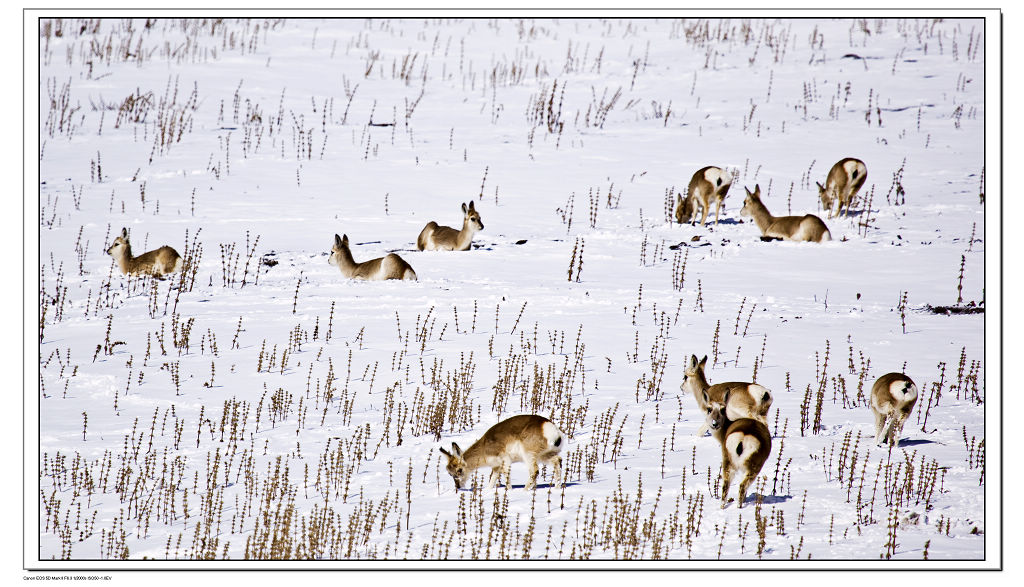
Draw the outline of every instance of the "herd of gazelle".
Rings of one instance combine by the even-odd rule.
[[[695,223],[698,212],[701,217],[701,226],[705,225],[711,205],[715,203],[715,225],[717,225],[722,204],[733,181],[731,174],[720,167],[707,166],[694,173],[688,185],[687,196],[677,195],[675,216],[678,223]],[[740,215],[752,217],[765,237],[787,240],[819,242],[831,240],[831,236],[823,221],[815,215],[773,217],[760,199],[760,189],[758,184],[753,193],[748,190]],[[364,262],[355,262],[346,236],[336,235],[328,262],[338,267],[344,277],[369,280],[417,280],[416,273],[406,261],[394,253]],[[832,207],[836,203],[836,215],[846,215],[855,196],[865,182],[867,173],[865,164],[859,159],[843,158],[830,169],[824,185],[817,183],[822,204],[832,218]],[[463,225],[460,231],[430,220],[417,236],[416,245],[419,251],[465,251],[470,249],[474,234],[485,228],[474,202],[462,203]],[[160,277],[181,270],[182,258],[172,247],[166,246],[133,257],[125,228],[107,251],[116,261],[123,274],[149,274]]]
[[[693,354],[685,368],[681,390],[692,394],[699,408],[706,414],[704,423],[698,431],[700,437],[708,430],[720,446],[722,461],[721,507],[725,508],[732,501],[728,496],[733,477],[738,479],[738,507],[744,507],[748,490],[771,453],[772,437],[767,425],[767,415],[772,402],[771,391],[755,382],[729,382],[710,385],[704,373],[707,357],[699,361]],[[564,435],[552,421],[539,415],[517,415],[495,424],[465,451],[452,441],[450,452],[441,447],[440,451],[447,459],[446,469],[453,479],[457,491],[467,487],[472,472],[483,467],[491,467],[488,488],[494,487],[501,478],[509,475],[512,463],[525,462],[529,471],[525,489],[536,489],[540,463],[550,463],[553,468],[551,487],[562,482],[561,453],[565,444]],[[897,444],[901,430],[917,399],[917,387],[907,375],[893,372],[882,376],[872,386],[870,402],[875,421],[877,445]]]
[[[753,192],[745,188],[746,195],[740,216],[751,217],[760,230],[763,238],[808,242],[823,242],[831,240],[831,235],[826,225],[818,216],[811,214],[800,216],[773,216],[761,200],[759,184]],[[715,203],[715,225],[717,225],[721,207],[734,179],[729,172],[719,167],[707,166],[696,171],[689,182],[686,197],[677,193],[675,212],[676,222],[695,224],[699,212],[701,225],[705,225],[712,203]],[[856,195],[866,181],[867,171],[863,161],[853,158],[844,158],[833,165],[827,176],[825,186],[817,182],[822,208],[828,211],[828,218],[833,218],[833,206],[835,206],[835,217],[847,215]]]
[[[755,383],[737,382],[709,384],[704,372],[707,356],[699,361],[693,354],[685,368],[681,390],[691,394],[706,416],[697,436],[709,431],[720,446],[722,457],[722,507],[727,507],[729,489],[734,476],[739,479],[738,506],[743,507],[749,487],[770,455],[772,441],[766,418],[773,399],[769,389]],[[504,476],[509,479],[511,463],[526,462],[528,473],[527,490],[536,488],[540,462],[553,465],[552,487],[561,482],[561,453],[566,445],[565,436],[553,422],[539,415],[516,415],[495,424],[464,451],[453,441],[450,452],[441,448],[457,490],[467,486],[472,472],[483,467],[491,467],[488,487],[492,487]],[[904,423],[917,401],[917,386],[903,373],[889,373],[879,378],[872,387],[870,405],[875,419],[875,443],[896,445]],[[773,217],[760,199],[759,184],[752,193],[748,188],[740,215],[751,217],[766,238],[818,242],[832,240],[825,223],[815,215]],[[678,194],[675,215],[678,223],[695,222],[699,212],[703,226],[714,202],[716,226],[719,212],[734,178],[720,167],[708,166],[697,171],[690,180],[686,198]],[[347,236],[335,235],[328,262],[338,267],[344,277],[369,280],[417,280],[417,276],[411,265],[395,253],[363,262],[354,261]],[[107,250],[124,274],[148,274],[160,277],[182,270],[182,257],[169,245],[133,257],[126,228]],[[832,167],[824,185],[817,183],[823,208],[845,215],[866,178],[866,167],[860,159],[844,158]],[[416,244],[419,251],[469,251],[474,234],[485,227],[472,201],[461,206],[464,217],[461,231],[430,221],[419,234]]]

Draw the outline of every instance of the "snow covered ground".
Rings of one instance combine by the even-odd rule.
[[[998,314],[955,312],[998,305],[999,183],[986,200],[986,185],[998,175],[994,120],[984,98],[995,99],[993,22],[977,18],[907,18],[557,19],[28,19],[30,45],[39,29],[38,208],[29,210],[30,276],[39,280],[36,387],[28,390],[26,565],[31,568],[131,568],[144,558],[161,567],[263,568],[251,559],[291,559],[301,568],[455,567],[588,568],[641,559],[643,568],[990,568],[1001,564],[998,481],[999,429]],[[680,384],[689,357],[706,357],[709,381],[754,381],[772,390],[772,451],[744,507],[720,507],[720,451],[714,438],[696,434],[705,417]],[[569,437],[563,457],[568,484],[555,488],[543,469],[538,490],[528,492],[522,463],[500,486],[456,491],[438,449],[468,445],[499,420],[522,412],[549,416]],[[877,447],[867,397],[874,379],[893,370],[911,375],[921,395],[896,448]],[[717,225],[676,224],[672,205],[697,168],[718,164],[736,176]],[[826,244],[767,242],[739,208],[756,184],[773,214],[821,214],[834,239]],[[186,256],[186,271],[167,280],[122,276],[105,251],[125,226],[136,254],[168,244]],[[347,281],[327,260],[335,234],[348,235],[357,262],[396,252],[416,269],[416,282]],[[816,192],[834,162],[849,155],[865,160],[869,175],[850,217],[826,218]],[[459,228],[470,200],[485,224],[468,252],[417,252],[415,239],[428,220]]]

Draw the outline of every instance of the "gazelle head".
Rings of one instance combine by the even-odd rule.
[[[755,202],[759,204],[760,202],[760,191],[759,184],[757,184],[753,193],[745,187],[746,195],[743,206],[740,211],[740,216],[753,216],[753,206]]]
[[[484,226],[482,223],[481,218],[475,207],[474,203],[472,200],[468,206],[464,203],[462,205],[462,210],[465,216],[464,222],[468,223],[475,231],[483,230]]]
[[[819,197],[822,203],[826,208],[830,208],[833,200],[832,196],[828,192],[825,186],[823,186],[820,182],[816,182],[819,192]]]
[[[714,402],[710,402],[706,410],[706,425],[712,432],[712,436],[718,430],[725,426],[727,419],[725,411],[725,406],[728,400],[728,393],[722,403]]]
[[[122,256],[126,253],[130,253],[130,245],[126,228],[122,228],[121,234],[115,238],[112,245],[106,250],[107,254],[116,258]]]
[[[336,234],[334,240],[331,253],[328,260],[329,264],[334,265],[338,265],[342,251],[350,252],[347,234],[343,236],[340,236]]]
[[[695,383],[690,378],[695,378],[699,379],[698,373],[703,372],[707,359],[706,354],[698,363],[698,361],[695,355],[691,355],[689,362],[685,365],[683,381],[679,388],[684,391],[689,391],[689,384]]]
[[[706,355],[698,362],[695,355],[692,355],[690,360],[684,369],[684,383],[689,377],[693,377],[704,370],[708,358]]]
[[[463,453],[457,444],[453,441],[452,446],[452,452],[449,452],[442,448],[439,451],[446,456],[448,460],[446,467],[448,473],[452,476],[457,491],[466,485],[471,471],[470,471],[464,458]]]

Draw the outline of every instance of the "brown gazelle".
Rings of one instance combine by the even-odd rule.
[[[740,211],[740,215],[752,217],[764,237],[793,241],[810,242],[824,242],[832,240],[830,232],[824,222],[817,216],[810,214],[802,216],[772,216],[760,198],[760,188],[757,184],[753,193],[746,189],[746,195],[743,206]]]
[[[398,255],[391,253],[383,257],[360,263],[355,262],[351,252],[347,235],[339,236],[336,233],[331,253],[328,260],[330,264],[337,266],[345,277],[377,281],[393,279],[406,280],[417,280],[417,275],[410,265]]]
[[[427,250],[462,251],[469,250],[471,245],[474,234],[484,228],[481,218],[472,200],[467,207],[466,203],[461,204],[464,217],[463,228],[459,230],[446,226],[442,226],[433,221],[429,222],[422,230],[417,239],[417,248],[422,251]]]
[[[690,361],[684,368],[684,379],[680,389],[693,395],[699,407],[704,413],[713,402],[724,404],[730,419],[735,420],[746,418],[755,419],[767,425],[767,415],[773,400],[770,390],[756,383],[740,382],[727,382],[710,385],[705,376],[706,355],[699,363],[695,355],[691,355]],[[701,437],[708,430],[706,422],[698,432]]]
[[[528,480],[524,488],[534,490],[539,470],[538,462],[549,463],[553,466],[552,488],[561,481],[561,452],[565,445],[564,435],[549,419],[536,415],[517,415],[497,423],[485,432],[483,436],[463,452],[454,441],[450,453],[442,448],[441,452],[447,456],[447,471],[453,477],[457,491],[466,486],[472,472],[480,467],[492,467],[488,487],[494,487],[501,476],[509,471],[512,463],[525,462],[528,469]]]
[[[874,415],[876,434],[876,444],[881,445],[888,443],[894,446],[898,441],[898,437],[907,418],[911,412],[918,398],[918,391],[914,382],[906,374],[892,372],[884,375],[877,379],[872,388],[870,401],[871,409]]]
[[[721,507],[725,508],[728,503],[728,492],[734,475],[740,477],[738,493],[738,507],[742,508],[745,502],[747,489],[757,476],[771,452],[771,436],[767,427],[758,420],[743,418],[734,421],[728,417],[725,405],[728,401],[728,393],[725,402],[712,402],[707,409],[706,425],[712,430],[712,435],[720,444],[722,455],[722,472]]]
[[[695,172],[690,181],[686,198],[678,193],[675,214],[678,223],[694,222],[699,208],[701,212],[701,226],[705,225],[712,201],[716,203],[715,220],[717,226],[721,207],[733,180],[732,176],[726,171],[721,168],[713,166],[707,166]]]
[[[175,249],[169,246],[163,246],[157,249],[146,252],[137,257],[133,257],[128,235],[126,228],[122,228],[121,234],[116,237],[113,243],[106,252],[114,258],[123,274],[136,274],[140,273],[153,275],[159,277],[181,270],[183,261],[181,257]]]
[[[827,176],[825,186],[816,182],[819,190],[819,194],[824,210],[828,210],[828,218],[833,218],[833,202],[839,202],[834,215],[839,216],[841,211],[846,216],[856,195],[866,181],[867,171],[864,162],[855,158],[844,158],[833,165]]]

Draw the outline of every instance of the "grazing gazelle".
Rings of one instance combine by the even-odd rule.
[[[680,387],[682,391],[691,393],[702,411],[706,411],[711,404],[716,402],[725,405],[728,417],[733,420],[745,418],[755,419],[767,425],[767,415],[773,400],[771,393],[768,389],[756,383],[740,382],[728,382],[709,385],[704,372],[707,355],[698,363],[696,356],[691,354],[691,359],[684,369],[684,379]],[[701,437],[708,428],[706,422],[697,433]]]
[[[747,489],[759,473],[771,451],[771,436],[767,427],[761,421],[746,418],[735,420],[729,418],[724,402],[712,402],[707,409],[706,425],[712,430],[712,434],[721,446],[722,456],[722,472],[721,507],[725,508],[729,502],[728,493],[734,474],[740,477],[738,500],[738,507],[742,508],[745,502]],[[727,393],[725,404],[729,400]]]
[[[866,166],[863,161],[853,158],[844,158],[836,163],[830,170],[827,176],[825,187],[820,183],[816,182],[819,189],[819,195],[824,209],[828,211],[828,219],[833,217],[833,203],[838,201],[838,206],[835,211],[835,216],[839,217],[841,210],[845,217],[857,193],[865,183],[867,174]]]
[[[115,238],[113,244],[105,251],[114,258],[123,274],[132,274],[141,273],[153,275],[159,277],[181,270],[183,261],[181,257],[175,249],[169,246],[163,246],[157,249],[143,253],[137,257],[133,257],[128,235],[126,228],[122,228],[121,234]]]
[[[717,225],[721,207],[733,180],[732,176],[726,171],[716,166],[707,166],[695,172],[690,181],[686,198],[678,193],[675,214],[678,223],[690,222],[694,224],[699,207],[702,212],[700,225],[704,226],[710,209],[711,202],[714,201],[716,205],[715,216],[715,225]]]
[[[757,184],[753,193],[746,189],[746,195],[743,206],[740,211],[740,216],[750,216],[761,231],[764,237],[775,238],[792,241],[823,242],[832,240],[830,232],[824,222],[817,216],[810,214],[802,216],[772,216],[760,198],[760,188]]]
[[[877,379],[872,388],[870,404],[874,415],[876,432],[876,444],[881,445],[887,443],[894,445],[898,442],[898,438],[906,419],[913,409],[918,397],[918,391],[914,382],[905,374],[892,372],[884,375]]]
[[[549,419],[536,415],[517,415],[497,423],[485,432],[483,436],[463,452],[456,443],[452,442],[452,452],[439,449],[448,458],[447,471],[453,477],[457,491],[465,486],[473,471],[482,467],[492,467],[488,487],[494,487],[500,476],[506,473],[513,462],[526,462],[529,477],[525,489],[535,489],[539,469],[538,462],[550,463],[553,467],[552,488],[561,480],[561,452],[565,445],[564,435]]]
[[[355,262],[350,249],[347,235],[339,236],[336,233],[331,253],[328,260],[330,264],[337,266],[345,277],[377,281],[378,280],[398,279],[403,280],[417,280],[416,274],[410,265],[398,255],[391,253],[383,257],[360,263]]]
[[[422,230],[417,239],[417,248],[422,251],[427,250],[462,251],[469,250],[471,245],[474,234],[484,228],[481,218],[475,207],[473,200],[468,206],[463,202],[462,209],[464,216],[463,228],[459,230],[450,227],[438,225],[435,221],[430,221]]]

